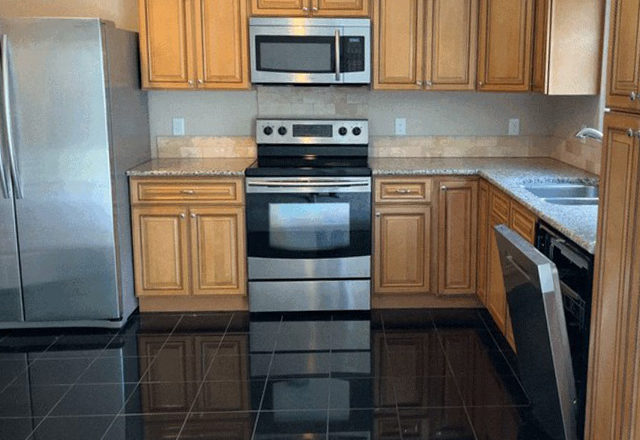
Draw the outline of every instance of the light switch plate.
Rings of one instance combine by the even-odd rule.
[[[520,133],[520,121],[518,118],[514,118],[509,120],[509,124],[508,133],[511,136],[518,136]]]
[[[172,132],[173,136],[184,136],[185,134],[185,122],[184,118],[173,118],[172,125]]]
[[[396,118],[395,121],[395,135],[398,136],[406,136],[406,118]]]

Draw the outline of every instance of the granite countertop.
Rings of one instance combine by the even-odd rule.
[[[193,159],[156,159],[146,162],[127,171],[127,176],[144,177],[201,177],[205,176],[212,177],[244,176],[245,169],[251,166],[256,160],[252,158],[219,158]]]
[[[598,206],[566,206],[547,203],[523,188],[523,185],[558,182],[577,182],[596,185],[599,181],[598,176],[549,158],[371,158],[370,163],[374,176],[398,176],[463,175],[483,177],[529,209],[541,219],[561,232],[591,254],[595,252],[598,210]]]

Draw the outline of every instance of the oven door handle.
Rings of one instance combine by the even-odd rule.
[[[311,182],[307,183],[291,182],[260,182],[262,183],[247,182],[248,187],[263,187],[267,188],[275,187],[298,188],[321,187],[368,187],[370,184],[367,182]]]

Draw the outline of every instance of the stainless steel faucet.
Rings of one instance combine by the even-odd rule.
[[[580,139],[592,138],[593,139],[600,140],[600,142],[603,138],[603,133],[600,131],[593,128],[585,127],[583,127],[575,136]]]

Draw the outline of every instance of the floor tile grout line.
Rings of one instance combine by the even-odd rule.
[[[463,405],[462,407],[464,411],[467,418],[468,423],[471,428],[474,439],[478,440],[478,436],[472,421],[467,405],[466,399],[465,399],[458,383],[458,379],[454,371],[448,356],[446,352],[440,331],[434,320],[433,319],[433,323],[437,337],[439,343],[449,370],[451,374],[459,396],[461,400]]]
[[[4,393],[4,392],[16,382],[19,376],[26,373],[28,374],[29,370],[34,363],[40,358],[36,356],[33,360],[28,362],[25,368],[21,370],[18,374],[16,374],[12,380],[0,390],[0,394]],[[60,338],[60,336],[56,336],[54,340],[48,345],[42,353],[47,352]]]
[[[117,419],[126,407],[127,404],[136,391],[140,386],[142,379],[150,369],[152,367],[158,356],[162,351],[170,338],[174,333],[176,329],[182,321],[184,314],[181,314],[162,344],[156,355],[152,357],[144,372],[140,373],[140,380],[136,382],[132,392],[125,400],[122,406],[102,435],[101,440],[105,438],[105,436],[109,431]]]
[[[206,382],[205,380],[209,373],[215,361],[219,351],[227,335],[229,329],[236,313],[232,313],[230,318],[225,328],[223,335],[218,344],[212,358],[203,373],[202,381],[198,381],[199,385],[188,411],[187,410],[187,415],[177,435],[176,440],[179,440],[191,414],[193,413],[193,408],[194,408],[202,390]]]
[[[270,376],[271,370],[275,356],[277,346],[277,342],[280,335],[281,330],[284,317],[285,316],[281,315],[279,325],[274,340],[273,347],[265,381],[261,395],[257,413],[256,418],[252,431],[251,438],[253,440],[255,437],[258,424],[263,405],[264,400]]]
[[[122,332],[126,327],[126,322],[111,338],[108,343],[104,346],[100,352],[87,366],[77,377],[74,383],[70,385],[65,392],[57,401],[47,413],[33,429],[31,433],[25,438],[27,440],[33,437],[33,434],[39,427],[53,412],[57,408],[60,403],[69,393],[78,382],[78,381],[95,362],[99,359],[101,354],[105,352],[111,344]],[[60,337],[57,337],[56,340],[57,341]],[[45,352],[49,351],[47,349]],[[109,427],[112,425],[110,423]]]
[[[397,395],[395,376],[394,378],[390,378],[394,397],[394,404],[395,408],[396,416],[400,438],[400,440],[403,440],[402,424],[401,424],[398,400]],[[383,314],[379,312],[382,327],[385,356],[390,364],[390,357],[389,348],[387,340],[387,334],[385,326]]]
[[[507,358],[505,354],[503,349],[499,346],[494,336],[488,327],[488,326],[481,314],[480,317],[485,327],[493,341],[496,346],[500,352],[503,358],[506,362],[509,368],[525,395],[529,398],[519,376],[514,369],[510,362]]]

